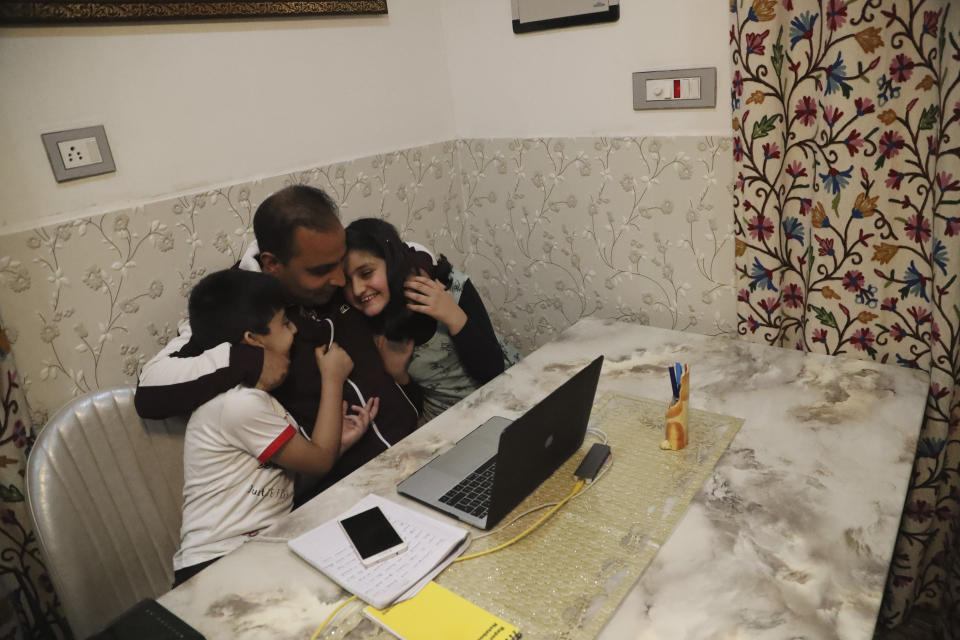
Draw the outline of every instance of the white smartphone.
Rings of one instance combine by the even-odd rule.
[[[407,545],[390,523],[379,507],[374,507],[338,521],[342,529],[351,543],[362,563],[368,567],[400,553],[406,550]]]

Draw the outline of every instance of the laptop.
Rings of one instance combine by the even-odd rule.
[[[517,419],[494,417],[472,431],[447,451],[429,462],[399,484],[398,492],[474,526],[486,530],[494,526],[566,461],[583,443],[604,356],[600,356]]]

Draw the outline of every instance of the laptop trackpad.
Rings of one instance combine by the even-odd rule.
[[[482,464],[497,454],[501,432],[514,420],[498,416],[494,416],[461,439],[452,448],[430,463],[429,467],[433,470],[449,474],[460,479],[471,473]]]

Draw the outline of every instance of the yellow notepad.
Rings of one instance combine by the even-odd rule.
[[[505,622],[498,617],[441,586],[431,581],[413,598],[381,610],[368,606],[363,610],[366,615],[403,640],[515,640],[522,636],[516,627]]]

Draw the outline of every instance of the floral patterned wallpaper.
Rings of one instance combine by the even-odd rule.
[[[734,259],[731,139],[682,137],[500,140],[457,140],[399,151],[156,202],[0,237],[0,303],[9,344],[0,339],[0,372],[6,382],[5,417],[0,429],[0,531],[25,561],[12,563],[0,558],[0,587],[0,611],[14,609],[21,629],[30,637],[69,637],[23,509],[23,476],[27,450],[48,416],[71,397],[102,387],[135,382],[141,366],[176,333],[191,286],[208,272],[234,265],[253,238],[251,222],[258,203],[287,184],[309,184],[323,188],[339,202],[344,222],[363,216],[386,217],[406,239],[419,241],[444,254],[473,278],[502,334],[527,353],[584,316],[596,315],[708,333],[735,332]],[[13,346],[19,367],[3,359]]]
[[[465,267],[505,334],[525,352],[543,344],[578,319],[591,315],[713,334],[734,331],[735,313],[731,269],[733,257],[730,182],[730,139],[690,138],[660,139],[624,138],[457,141],[461,189],[445,201],[439,225],[424,228],[428,244]]]
[[[710,334],[735,331],[730,138],[679,137],[498,140],[457,140],[325,166],[0,237],[0,304],[19,364],[32,423],[39,428],[51,412],[74,395],[104,386],[135,382],[138,370],[177,330],[191,286],[207,272],[233,265],[252,239],[251,220],[259,201],[289,183],[307,183],[326,189],[340,204],[343,221],[365,216],[387,217],[406,239],[419,241],[446,255],[474,279],[498,327],[524,353],[537,347],[583,316],[597,315]]]

